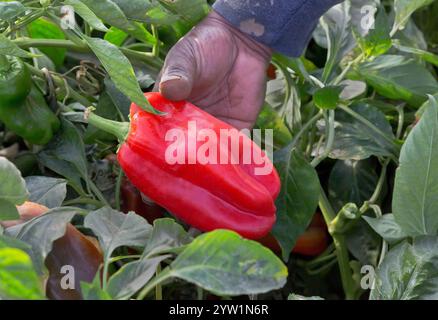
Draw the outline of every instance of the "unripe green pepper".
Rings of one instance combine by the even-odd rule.
[[[35,85],[32,85],[30,93],[23,102],[16,104],[11,103],[7,104],[0,100],[0,119],[8,129],[14,132],[32,144],[43,145],[48,143],[52,138],[54,134],[60,127],[60,122],[56,115],[51,111],[46,102],[43,95]]]
[[[5,105],[21,104],[26,98],[30,92],[31,88],[31,76],[27,67],[19,58],[10,56],[0,56],[0,105]]]

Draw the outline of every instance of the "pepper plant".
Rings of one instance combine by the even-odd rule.
[[[115,159],[119,145],[117,138],[87,123],[84,114],[92,106],[96,115],[113,121],[128,122],[131,102],[158,118],[161,113],[150,105],[143,92],[151,91],[169,49],[209,12],[212,1],[198,0],[64,0],[0,1],[0,299],[227,299],[237,296],[265,299],[436,299],[438,295],[436,281],[438,246],[438,159],[437,48],[438,32],[435,26],[438,4],[430,0],[348,0],[332,8],[321,19],[305,55],[297,59],[274,54],[268,74],[266,102],[256,124],[257,129],[274,129],[274,162],[281,179],[282,188],[276,202],[276,222],[269,236],[257,241],[245,239],[231,230],[218,230],[202,233],[144,197],[129,182]]]

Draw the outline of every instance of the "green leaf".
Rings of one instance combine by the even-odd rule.
[[[158,0],[159,3],[165,8],[171,12],[178,15],[180,17],[186,22],[192,25],[194,25],[204,18],[209,12],[210,8],[206,0]]]
[[[429,104],[419,123],[413,129],[407,139],[402,149],[400,157],[400,164],[396,174],[392,206],[395,219],[405,233],[410,236],[427,235],[436,235],[438,231],[438,217],[437,213],[438,203],[438,198],[437,196],[438,188],[438,104],[434,98],[430,97]]]
[[[111,98],[106,91],[101,93],[99,97],[98,103],[96,107],[95,114],[109,120],[120,121],[120,116],[119,112],[113,102]],[[93,144],[97,142],[116,142],[117,138],[113,135],[99,129],[91,125],[88,125],[84,135],[84,142],[87,144]]]
[[[114,1],[108,0],[81,0],[84,4],[88,6],[96,15],[109,24],[118,28],[133,36],[141,41],[156,41],[150,34],[142,25],[128,20],[124,13],[121,9]]]
[[[436,237],[420,237],[414,239],[413,246],[405,242],[395,247],[386,255],[384,260],[376,272],[376,281],[375,288],[371,291],[370,300],[434,300],[438,299],[438,240]]]
[[[340,62],[341,58],[355,46],[355,40],[352,35],[351,28],[352,21],[350,12],[351,6],[351,1],[346,1],[332,8],[320,19],[320,24],[325,33],[325,39],[319,41],[324,41],[324,45],[328,48],[327,59],[323,73],[323,81],[327,81],[329,78],[335,66]]]
[[[73,187],[85,194],[82,187],[81,178],[88,182],[88,175],[87,162],[85,156],[85,147],[81,135],[72,123],[62,118],[62,124],[61,129],[55,137],[50,143],[46,145],[42,151],[38,153],[39,160],[44,166],[66,178]]]
[[[316,91],[313,97],[313,100],[316,106],[321,109],[336,109],[337,106],[340,100],[340,95],[342,91],[342,87],[336,86],[327,86]]]
[[[139,21],[150,22],[144,20],[147,19],[147,14],[151,9],[159,7],[158,3],[154,3],[150,0],[132,0],[128,1],[122,0],[113,0],[120,8],[124,13],[128,19],[131,19]]]
[[[93,280],[93,282],[91,283],[82,282],[80,283],[82,294],[84,300],[111,300],[112,298],[109,293],[102,289],[101,287],[101,283],[100,282],[101,276],[100,272],[98,272]]]
[[[390,34],[390,27],[388,21],[388,17],[386,13],[385,8],[382,6],[379,10],[376,16],[374,26],[365,37],[357,36],[359,46],[366,57],[374,56],[378,56],[384,54],[391,48],[392,44]]]
[[[394,100],[404,100],[414,107],[418,107],[427,100],[427,94],[433,94],[438,92],[438,83],[429,71],[423,66],[413,60],[403,56],[393,55],[382,55],[370,62],[366,62],[362,64],[356,69],[357,75],[351,74],[352,78],[363,79],[381,95]]]
[[[19,249],[11,248],[0,248],[0,299],[18,299],[33,300],[44,299],[44,296],[42,288],[42,284],[33,268],[31,260],[27,254]]]
[[[142,256],[145,257],[149,257],[169,252],[169,251],[174,249],[179,248],[189,243],[193,240],[182,227],[182,226],[178,224],[172,219],[165,218],[163,219],[158,219],[154,221],[153,231],[145,249]]]
[[[6,235],[12,236],[30,245],[32,250],[29,253],[38,274],[42,274],[44,269],[44,261],[45,259],[52,249],[53,242],[61,237],[65,234],[66,226],[76,214],[80,213],[81,209],[66,207],[53,209],[44,214],[34,218],[23,224],[17,225],[6,229]]]
[[[283,120],[280,116],[269,104],[265,103],[257,119],[256,123],[256,127],[263,130],[265,129],[269,129],[273,130],[273,140],[274,146],[280,148],[286,145],[291,142],[292,136],[288,128],[285,124]]]
[[[30,192],[29,201],[35,202],[50,208],[60,207],[62,203],[66,197],[67,193],[67,181],[63,179],[49,177],[43,176],[31,176],[25,178],[27,189]]]
[[[358,206],[361,206],[364,201],[369,200],[374,192],[378,179],[373,163],[369,160],[355,161],[357,160],[348,160],[342,161],[338,160],[335,164],[330,174],[328,184],[328,194],[335,211],[341,210],[345,203],[354,203]]]
[[[125,214],[112,209],[107,206],[96,211],[91,212],[85,217],[84,226],[93,230],[96,235],[105,254],[105,261],[108,261],[113,251],[119,247],[124,246],[133,246],[144,247],[151,235],[152,229],[151,225],[143,218],[132,212]]]
[[[170,276],[179,278],[195,284],[217,295],[227,295],[231,296],[247,294],[258,294],[281,288],[285,285],[288,272],[286,266],[269,250],[257,242],[244,239],[234,232],[223,230],[217,230],[197,237],[170,265]]]
[[[427,62],[428,62],[436,66],[438,66],[438,55],[436,55],[427,51],[416,48],[404,46],[399,43],[401,42],[395,42],[394,41],[393,46],[402,52],[412,54]]]
[[[311,221],[318,205],[318,201],[320,192],[320,183],[315,169],[301,156],[297,150],[292,150],[288,147],[274,154],[274,161],[282,182],[282,188],[279,196],[276,201],[277,213],[277,219],[272,232],[274,236],[278,241],[282,249],[283,255],[283,259],[287,260],[291,251],[294,246],[297,239],[306,229]]]
[[[404,28],[410,17],[414,12],[423,7],[429,5],[435,1],[433,0],[395,0],[394,3],[395,19],[393,28],[393,32]]]
[[[155,274],[159,264],[166,259],[171,257],[169,254],[152,258],[143,258],[137,261],[134,261],[126,264],[111,277],[108,283],[108,291],[114,299],[128,299],[143,287]]]
[[[345,160],[361,160],[369,158],[371,156],[386,156],[397,155],[398,151],[391,125],[381,111],[368,102],[355,102],[348,108],[362,119],[360,120],[344,110],[336,112],[335,136],[333,149],[330,154],[330,158]]]
[[[5,55],[9,55],[24,58],[31,58],[36,56],[22,49],[16,45],[9,39],[1,33],[0,34],[0,54]]]
[[[374,231],[378,234],[386,241],[391,244],[396,243],[408,237],[407,236],[396,222],[393,214],[386,214],[379,218],[374,218],[366,216],[363,216],[363,218],[371,227]]]
[[[64,3],[73,7],[76,13],[80,16],[94,29],[104,32],[109,31],[106,27],[96,15],[88,6],[79,0],[65,0]]]
[[[359,261],[361,265],[369,265],[376,266],[377,264],[381,249],[381,238],[377,234],[373,232],[370,226],[363,220],[360,220],[354,223],[352,227],[346,231],[345,235],[347,247],[353,256]]]
[[[12,203],[10,204],[19,205],[25,202],[29,195],[26,189],[26,185],[24,180],[21,175],[20,171],[16,168],[12,162],[3,157],[0,157],[0,200],[6,201]]]
[[[145,96],[144,96],[138,83],[132,66],[129,61],[117,47],[105,40],[97,38],[85,37],[86,40],[91,49],[99,59],[118,89],[122,92],[135,103],[142,108],[153,113],[157,113],[149,103]]]
[[[0,2],[0,21],[3,20],[8,21],[12,21],[17,17],[22,14],[26,11],[26,9],[23,4],[17,1],[10,1],[6,2]]]
[[[4,200],[0,198],[0,221],[16,220],[20,219],[19,213],[15,205],[8,201]]]
[[[121,30],[115,27],[111,27],[107,32],[104,37],[104,41],[105,40],[117,46],[121,46],[126,39],[128,38],[128,34]]]
[[[30,37],[36,39],[65,39],[64,33],[59,26],[52,22],[44,18],[40,18],[27,25],[27,29]],[[66,49],[62,48],[39,48],[39,50],[49,57],[57,67],[62,67],[65,58]]]

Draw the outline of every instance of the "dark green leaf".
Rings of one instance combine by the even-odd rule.
[[[17,1],[9,1],[7,2],[0,2],[0,21],[3,20],[8,21],[12,21],[17,17],[25,12],[26,9],[23,4]]]
[[[402,149],[400,157],[400,164],[396,174],[392,206],[395,219],[405,233],[410,236],[427,235],[436,235],[438,230],[438,217],[437,213],[438,203],[438,199],[437,195],[438,189],[438,106],[435,99],[431,96],[429,104],[425,112],[420,121],[411,132],[406,141]]]
[[[128,299],[139,290],[155,275],[158,265],[164,260],[170,257],[170,255],[165,255],[152,258],[143,258],[139,260],[131,262],[125,265],[111,277],[108,283],[108,291],[114,299]]]
[[[26,189],[26,185],[24,180],[21,175],[20,171],[16,168],[12,162],[3,157],[0,157],[0,199],[12,203],[10,204],[19,205],[26,201],[29,195]]]
[[[86,40],[89,46],[99,59],[118,89],[131,99],[131,101],[148,111],[154,112],[154,110],[149,103],[143,94],[137,80],[132,66],[129,61],[117,47],[105,40],[97,38],[86,37]]]
[[[394,3],[395,19],[394,23],[393,30],[403,29],[412,14],[417,10],[434,2],[434,0],[395,0]]]
[[[16,45],[9,39],[1,33],[0,34],[0,54],[4,55],[8,55],[25,58],[31,58],[36,56],[22,49]]]
[[[16,207],[13,203],[10,202],[0,198],[0,221],[14,220],[18,220],[20,218],[19,213]]]
[[[370,300],[434,300],[438,299],[438,241],[437,237],[420,237],[415,239],[413,245],[411,245],[405,242],[392,249],[386,256],[383,262],[378,269],[376,275],[376,283],[375,287],[371,292]]]
[[[146,247],[143,253],[143,257],[150,257],[158,254],[162,254],[167,252],[172,249],[178,248],[182,246],[186,245],[192,241],[192,239],[183,228],[172,219],[158,219],[154,221],[153,231]]]
[[[318,176],[315,170],[298,152],[287,147],[274,154],[274,162],[280,176],[282,183],[282,188],[279,196],[276,201],[277,211],[277,220],[272,232],[280,244],[283,254],[283,258],[287,260],[291,251],[294,246],[297,239],[306,229],[311,221],[317,207],[320,191],[320,185]]]
[[[351,159],[356,160],[366,159],[373,155],[378,156],[386,156],[397,155],[398,151],[392,128],[385,116],[382,112],[368,102],[356,102],[348,108],[361,117],[362,121],[348,113],[340,110],[336,113],[335,136],[333,149],[330,155],[331,158],[345,160]]]
[[[358,43],[364,53],[366,57],[373,56],[377,56],[381,55],[385,53],[391,48],[392,44],[390,34],[390,28],[387,14],[384,7],[381,7],[378,12],[375,19],[374,27],[370,29],[369,33],[364,37],[358,36]]]
[[[363,218],[371,227],[374,231],[378,234],[386,241],[391,244],[395,243],[407,238],[407,236],[396,222],[393,214],[386,214],[379,218],[374,218],[366,216],[363,216]]]
[[[79,0],[65,0],[64,3],[73,7],[76,13],[80,16],[94,29],[104,32],[109,31],[106,27],[96,15],[93,11],[91,11],[89,7]]]
[[[329,198],[335,210],[338,211],[343,207],[345,203],[354,203],[358,206],[361,206],[364,201],[369,200],[372,195],[377,184],[378,177],[375,171],[375,167],[370,160],[357,161],[355,160],[348,160],[342,161],[338,160],[332,170],[329,177],[328,188]]]
[[[343,89],[339,87],[328,86],[317,90],[314,95],[313,100],[316,106],[321,109],[336,109],[337,106],[340,100],[340,95]]]
[[[195,284],[215,294],[232,296],[237,295],[262,293],[283,287],[286,282],[288,272],[286,266],[268,249],[256,242],[244,239],[234,232],[223,230],[217,230],[198,237],[186,248],[170,266],[170,275]]]
[[[60,207],[66,196],[67,192],[66,185],[67,185],[67,181],[63,179],[41,176],[31,176],[25,178],[27,189],[30,193],[29,200],[35,202],[50,208]]]
[[[113,251],[119,247],[124,246],[133,246],[144,247],[151,235],[152,228],[144,218],[132,212],[125,214],[112,209],[107,206],[96,211],[91,212],[85,217],[84,224],[85,227],[92,229],[99,239],[100,244],[105,254],[105,258],[106,262],[110,258]]]
[[[85,193],[82,188],[81,182],[81,178],[87,181],[88,177],[87,163],[85,157],[85,148],[80,134],[74,125],[70,122],[64,119],[63,118],[61,130],[55,137],[38,155],[39,160],[44,166],[66,178],[75,189]]]
[[[382,55],[370,62],[366,62],[360,65],[356,70],[359,76],[359,79],[363,79],[381,95],[388,98],[396,100],[400,99],[406,101],[414,107],[418,107],[427,100],[427,94],[433,94],[438,92],[438,83],[427,69],[413,60],[403,56],[391,55]]]
[[[34,218],[23,224],[17,225],[6,229],[6,235],[13,236],[31,246],[30,256],[36,269],[39,274],[42,274],[44,269],[44,261],[45,259],[52,249],[52,245],[54,241],[62,237],[65,233],[66,227],[72,218],[81,211],[80,209],[67,207],[53,209],[44,214]]]

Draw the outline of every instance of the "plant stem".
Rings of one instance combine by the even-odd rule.
[[[102,203],[103,204],[106,206],[110,207],[110,205],[102,193],[91,179],[88,179],[88,184],[91,189],[91,190]]]
[[[162,288],[161,284],[157,284],[155,288],[155,292],[156,300],[163,300],[162,289]],[[159,263],[157,267],[156,273],[156,277],[157,275],[158,277],[161,272],[161,264]]]
[[[137,300],[143,300],[152,289],[153,289],[159,284],[163,282],[171,277],[171,273],[169,268],[166,268],[157,276],[148,283],[141,291],[137,296]]]
[[[126,139],[129,132],[130,126],[129,122],[119,122],[103,118],[97,115],[92,112],[92,108],[90,108],[84,113],[85,119],[90,124],[96,127],[117,137],[120,143],[123,143]]]
[[[160,53],[160,42],[158,32],[158,30],[156,26],[152,24],[151,26],[152,34],[156,41],[157,42],[153,45],[152,54],[154,57],[158,58]]]
[[[348,300],[354,299],[356,291],[356,287],[353,279],[353,275],[352,270],[349,263],[349,255],[345,241],[345,237],[341,234],[333,232],[330,227],[331,224],[336,215],[324,191],[321,186],[320,188],[319,206],[326,222],[329,227],[329,231],[333,239],[336,250],[337,258],[343,287],[346,298]]]
[[[92,103],[88,100],[88,99],[81,95],[68,85],[68,84],[63,77],[57,75],[52,73],[51,75],[54,82],[58,87],[60,87],[64,88],[66,92],[69,92],[70,97],[76,101],[87,107]],[[32,73],[40,77],[44,78],[45,76],[44,72],[37,68],[29,64],[27,64],[28,67]]]
[[[363,214],[368,210],[371,205],[375,204],[379,197],[383,189],[384,184],[386,180],[386,178],[387,168],[391,160],[387,159],[384,163],[382,167],[381,173],[375,190],[373,194],[369,200],[363,204],[361,208],[360,209],[360,214]]]
[[[327,141],[326,146],[323,153],[314,159],[311,163],[312,167],[317,167],[322,161],[328,157],[333,147],[335,134],[335,111],[333,110],[329,110],[328,122],[327,127]]]
[[[121,260],[130,259],[137,259],[141,258],[141,255],[125,255],[127,256],[122,256],[114,257],[110,259],[109,258],[109,262],[110,264]]]
[[[110,257],[106,257],[104,260],[104,266],[102,276],[102,289],[105,290],[106,290],[107,284],[108,273],[108,269],[110,264]]]
[[[295,136],[293,140],[290,145],[293,148],[297,145],[302,136],[320,119],[323,117],[323,113],[321,112],[320,112],[317,114],[308,121]]]
[[[90,52],[91,50],[83,40],[81,45],[70,40],[56,39],[39,39],[23,38],[12,41],[21,48],[26,49],[32,47],[55,47],[68,49],[79,52]],[[119,47],[119,48],[128,58],[135,59],[142,61],[159,70],[162,67],[163,63],[159,58],[153,56],[153,54],[149,52],[141,52],[133,50],[127,48]]]

